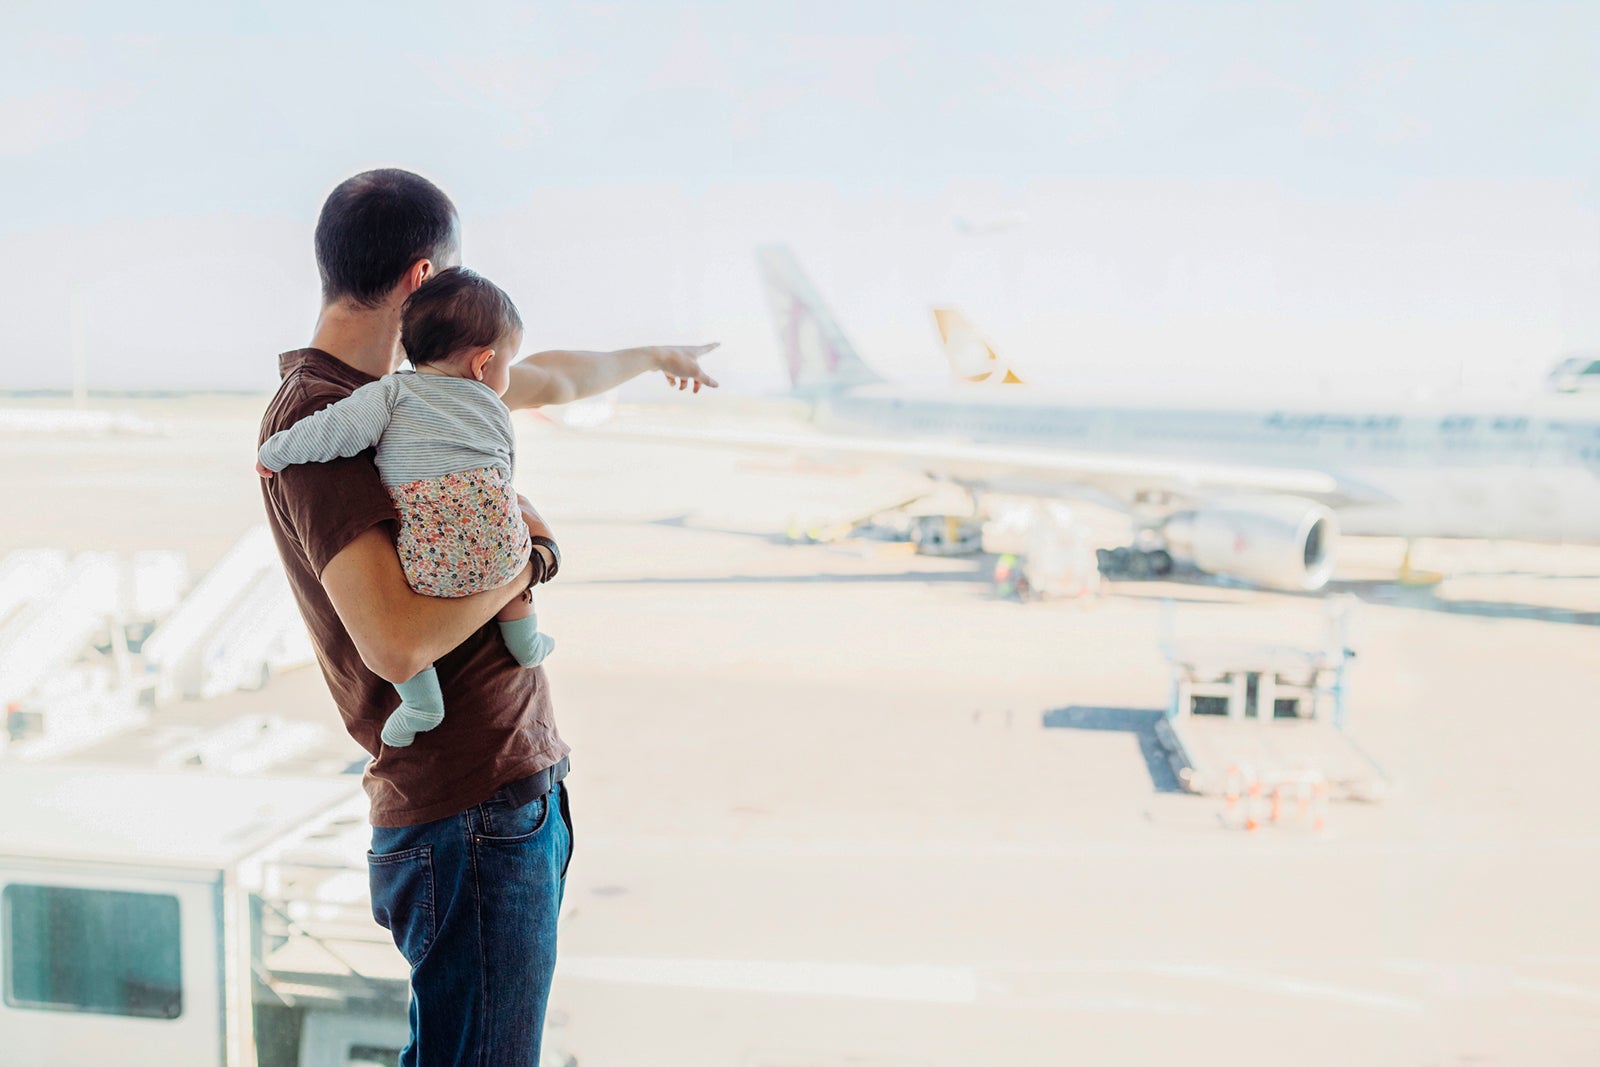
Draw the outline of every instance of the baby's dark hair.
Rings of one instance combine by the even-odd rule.
[[[402,308],[401,342],[413,366],[440,361],[464,349],[493,346],[508,333],[522,331],[523,324],[515,305],[503,290],[474,271],[459,266],[442,271],[422,285],[408,297]]]

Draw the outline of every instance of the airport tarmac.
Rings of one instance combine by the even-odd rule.
[[[1600,548],[1421,543],[1413,564],[1448,575],[1433,591],[1397,586],[1398,542],[1347,539],[1335,585],[1353,596],[1349,728],[1396,784],[1382,805],[1335,805],[1322,832],[1300,823],[1246,833],[1227,827],[1221,802],[1179,793],[1153,735],[1169,682],[1158,646],[1162,600],[1173,599],[1179,631],[1314,642],[1323,627],[1324,601],[1209,582],[1109,583],[1098,600],[1021,605],[992,595],[983,560],[921,558],[885,544],[786,545],[782,531],[849,518],[915,494],[921,479],[901,471],[607,440],[520,416],[519,483],[555,528],[564,550],[562,576],[538,595],[541,621],[559,644],[548,665],[561,730],[572,745],[576,842],[552,1013],[553,1034],[585,1067],[955,1067],[1075,1064],[1551,1065],[1600,1063],[1600,823],[1591,782],[1600,741]],[[166,436],[0,436],[0,489],[25,518],[0,527],[0,552],[38,545],[119,550],[182,548],[202,570],[261,514],[251,461],[261,398],[216,397],[116,403],[168,427]],[[343,732],[314,668],[278,676],[264,691],[159,709],[147,727],[72,757],[95,762],[154,762],[249,715],[325,726],[270,769],[335,773],[361,756]],[[1109,537],[1118,520],[1084,512]]]

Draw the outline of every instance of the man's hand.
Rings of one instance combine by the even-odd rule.
[[[653,350],[656,365],[662,371],[670,386],[674,386],[681,391],[693,383],[693,392],[698,393],[703,385],[712,388],[718,388],[718,382],[704,371],[699,364],[699,359],[718,347],[720,342],[705,345],[682,347],[658,347]]]
[[[547,581],[552,577],[559,561],[552,548],[537,542],[533,545],[534,563],[533,574],[528,585],[519,598],[522,603],[531,604],[534,585]],[[519,493],[518,500],[523,520],[534,538],[543,538],[554,542],[553,533],[527,498]]]
[[[527,498],[519,493],[518,500],[523,520],[527,526],[531,535],[535,537],[543,537],[554,540],[553,532],[548,526]],[[546,571],[555,563],[555,556],[545,545],[535,544],[534,551],[544,559]]]

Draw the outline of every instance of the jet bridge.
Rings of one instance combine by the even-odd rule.
[[[205,698],[242,688],[261,688],[275,670],[310,662],[313,653],[266,526],[256,526],[247,531],[149,636],[142,649],[146,664],[157,674],[156,700]]]
[[[0,703],[10,707],[80,656],[96,634],[105,629],[115,613],[121,573],[115,557],[105,553],[83,553],[64,566],[56,555],[41,555],[39,573],[26,573],[33,555],[27,553],[16,571],[9,566],[0,577],[0,600],[8,600],[15,606],[0,628]]]
[[[157,619],[171,609],[188,578],[181,555],[169,552],[140,552],[130,558],[88,552],[72,557],[58,550],[21,550],[0,561],[0,704],[6,712],[0,745],[25,740],[28,758],[39,758],[124,727],[143,716],[141,699],[147,686],[132,654]]]

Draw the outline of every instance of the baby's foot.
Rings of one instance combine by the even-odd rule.
[[[387,720],[381,732],[381,737],[384,744],[393,747],[407,747],[413,742],[417,733],[428,731],[438,726],[443,720],[443,712],[429,712],[402,704]]]
[[[543,662],[553,650],[555,643],[552,637],[538,630],[536,615],[530,615],[525,618],[503,621],[499,625],[504,642],[511,653],[524,668],[532,668]]]
[[[401,698],[401,704],[386,722],[381,733],[382,742],[393,747],[406,747],[412,743],[417,733],[433,729],[442,722],[444,715],[444,699],[435,668],[430,666],[407,681],[397,684],[395,688]]]

